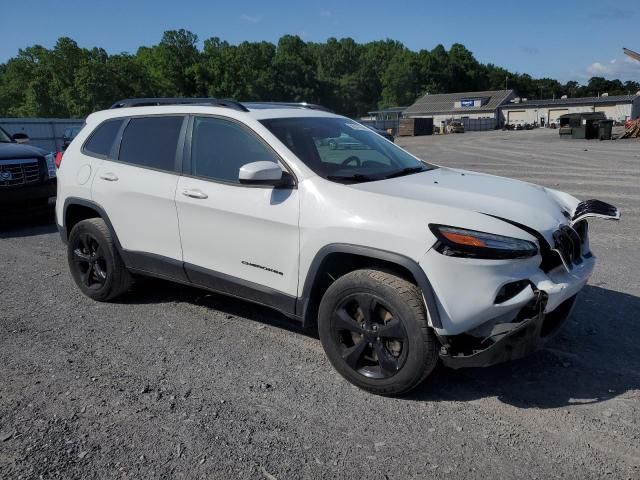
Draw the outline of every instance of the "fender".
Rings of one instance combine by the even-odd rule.
[[[433,289],[424,270],[413,260],[408,257],[396,253],[374,248],[350,244],[336,243],[324,246],[316,254],[307,273],[302,293],[296,304],[296,314],[306,320],[306,314],[312,291],[320,266],[327,256],[334,253],[340,253],[356,255],[375,259],[398,265],[409,271],[416,281],[422,293],[433,328],[442,328],[441,322]]]
[[[92,201],[76,197],[67,197],[64,204],[63,211],[63,225],[57,225],[62,240],[65,245],[68,243],[68,235],[66,222],[68,206],[77,205],[86,207],[95,210],[106,223],[115,242],[119,254],[123,255],[123,250],[112,224],[105,210],[98,204]]]

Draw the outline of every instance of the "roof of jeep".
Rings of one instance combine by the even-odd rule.
[[[94,112],[87,117],[87,124],[99,123],[107,119],[134,116],[178,114],[214,114],[239,119],[250,117],[256,120],[279,118],[324,117],[341,117],[326,110],[313,109],[302,106],[292,106],[280,104],[256,103],[248,102],[241,104],[248,110],[245,111],[218,105],[186,104],[147,106],[142,106],[115,108]]]

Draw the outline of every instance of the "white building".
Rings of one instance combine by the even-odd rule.
[[[608,119],[623,122],[630,119],[640,117],[640,92],[634,95],[612,96],[604,95],[599,97],[577,98],[568,98],[541,100],[531,100],[527,101],[516,98],[512,99],[499,107],[501,124],[536,123],[541,126],[553,123],[557,123],[560,116],[569,113],[602,112],[606,115]]]
[[[640,117],[640,92],[634,95],[613,96],[603,95],[599,97],[550,99],[544,100],[529,100],[518,98],[513,90],[502,90],[498,91],[470,92],[444,94],[424,95],[402,113],[404,117],[417,118],[415,117],[432,118],[435,127],[455,121],[461,121],[467,130],[487,130],[501,127],[506,124],[528,123],[542,126],[551,123],[557,123],[560,116],[567,113],[603,112],[609,119],[622,122]]]
[[[508,104],[515,96],[514,90],[501,90],[497,91],[469,92],[444,94],[428,94],[420,98],[403,112],[403,116],[413,118],[433,118],[433,122],[436,127],[455,121],[461,121],[465,126],[465,130],[489,130],[497,127],[499,119],[499,106]]]

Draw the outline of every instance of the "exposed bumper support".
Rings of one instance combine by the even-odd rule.
[[[536,350],[559,329],[571,313],[576,297],[571,297],[560,305],[553,311],[545,314],[546,297],[543,292],[538,292],[535,300],[521,312],[532,315],[513,323],[503,324],[489,337],[485,339],[472,339],[467,335],[462,335],[451,337],[445,337],[445,343],[440,353],[440,357],[445,365],[455,369],[469,367],[484,367],[521,358]],[[460,345],[464,345],[464,351],[460,350]]]

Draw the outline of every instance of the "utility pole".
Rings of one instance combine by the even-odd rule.
[[[506,74],[505,79],[505,90],[508,90],[508,77]]]

